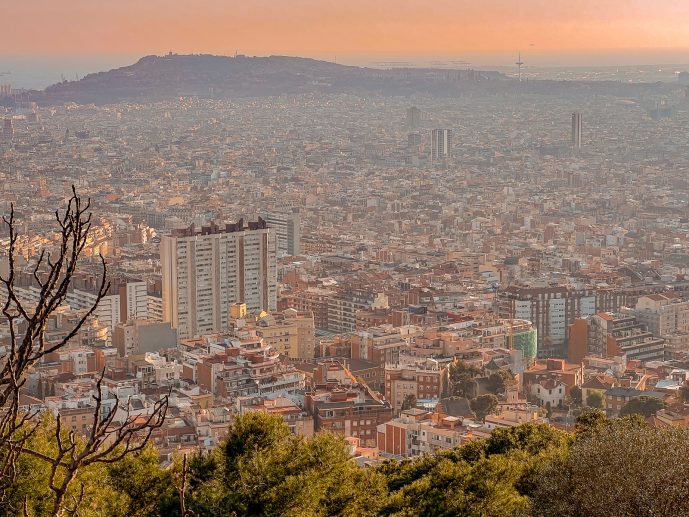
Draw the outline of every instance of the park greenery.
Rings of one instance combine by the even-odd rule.
[[[542,516],[689,515],[689,486],[684,482],[689,463],[689,431],[682,428],[652,427],[639,414],[611,420],[598,410],[585,410],[580,416],[573,432],[560,431],[548,425],[525,424],[517,427],[495,430],[489,438],[412,459],[388,460],[367,467],[355,464],[345,439],[324,431],[309,439],[291,434],[281,417],[255,412],[238,417],[230,426],[227,439],[213,451],[176,456],[172,463],[163,467],[152,445],[112,463],[95,463],[80,469],[66,499],[81,497],[80,516],[156,516],[289,515],[298,516],[353,515]],[[26,455],[19,458],[20,472],[0,507],[0,515],[50,515],[54,494],[49,488],[49,476],[36,457]],[[31,448],[48,453],[56,447],[52,420],[48,419],[30,439]]]

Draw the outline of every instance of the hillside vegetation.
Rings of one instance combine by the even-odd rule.
[[[546,425],[527,425],[494,431],[490,438],[416,459],[385,462],[376,467],[360,467],[351,460],[345,440],[329,433],[320,433],[310,440],[291,434],[281,418],[254,412],[235,419],[225,443],[213,452],[177,458],[171,467],[160,468],[156,451],[151,447],[112,464],[98,464],[82,470],[71,489],[75,498],[82,489],[85,493],[78,514],[91,516],[268,515],[321,516],[328,515],[579,516],[689,515],[689,490],[685,475],[689,467],[689,431],[678,428],[658,428],[647,425],[638,415],[609,421],[601,412],[587,412],[579,418],[575,433],[562,432]],[[51,506],[51,494],[40,458],[23,457],[21,466],[22,474],[12,488],[9,499],[0,506],[2,515],[45,515]],[[32,437],[33,447],[49,450],[53,445],[47,423]]]

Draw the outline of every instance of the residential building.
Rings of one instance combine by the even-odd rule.
[[[415,400],[430,399],[438,400],[447,395],[448,385],[448,361],[442,362],[430,358],[409,364],[398,363],[385,365],[385,397],[391,404],[395,415],[400,413],[406,397],[413,396]]]
[[[664,400],[669,396],[664,393],[650,390],[642,390],[631,387],[615,387],[605,391],[605,409],[608,416],[617,416],[622,407],[633,398],[637,398],[643,396]]]
[[[582,363],[577,364],[569,363],[562,359],[546,359],[548,360],[539,361],[525,371],[522,375],[524,390],[527,394],[535,395],[537,399],[545,402],[554,400],[558,401],[569,395],[571,389],[575,386],[580,386],[584,381],[584,368]]]
[[[513,285],[499,291],[499,313],[501,318],[508,319],[519,319],[531,321],[537,330],[538,346],[538,357],[563,357],[565,353],[567,330],[575,319],[593,315],[596,311],[596,290],[585,288],[577,288],[565,285],[557,286],[527,286]]]
[[[656,360],[663,360],[665,355],[665,341],[661,338],[655,336],[632,315],[617,315],[601,311],[589,319],[588,328],[588,345],[589,353],[610,357],[621,354],[625,355],[627,360],[638,360],[645,362]]]
[[[298,209],[295,209],[288,213],[283,213],[273,212],[266,214],[264,218],[268,227],[274,230],[277,242],[276,249],[278,257],[291,256],[296,256],[301,254],[301,247],[300,243],[301,237],[301,217]]]
[[[553,378],[540,379],[531,384],[529,393],[532,399],[536,400],[538,405],[551,408],[562,407],[566,399],[567,393],[567,387],[562,380]]]
[[[312,359],[315,355],[315,330],[313,312],[301,312],[294,309],[287,309],[283,312],[267,315],[258,319],[256,323],[257,332],[262,337],[265,344],[274,348],[280,353],[287,357],[297,359]]]
[[[448,129],[433,129],[431,132],[431,160],[435,162],[440,161],[444,161],[452,156],[452,130]]]
[[[377,445],[377,426],[392,419],[392,409],[389,403],[366,385],[358,382],[349,370],[338,361],[327,361],[319,365],[314,387],[305,395],[305,407],[314,416],[315,432],[326,429],[346,437],[360,438],[362,445]]]
[[[634,308],[626,311],[630,314],[635,316],[638,322],[646,326],[647,330],[655,336],[665,339],[667,347],[674,351],[688,350],[689,340],[689,301],[683,299],[676,293],[671,291],[662,293],[648,295],[639,297]]]
[[[377,446],[381,453],[400,458],[412,457],[424,454],[431,454],[436,451],[444,449],[450,449],[472,440],[471,427],[467,426],[463,418],[432,413],[421,409],[412,408],[403,411],[399,417],[377,426]],[[477,427],[481,426],[473,424]]]
[[[577,112],[573,112],[571,118],[572,120],[571,137],[572,146],[576,149],[581,149],[582,145],[582,118],[581,113]]]
[[[256,411],[264,413],[278,415],[283,418],[293,434],[311,438],[314,433],[314,418],[289,398],[283,396],[279,396],[272,399],[261,397],[239,397],[236,401],[236,407],[238,415],[243,415],[251,411]]]
[[[156,322],[145,320],[132,320],[127,323],[122,323],[116,326],[113,333],[112,344],[118,351],[119,357],[125,357],[129,355],[150,352],[157,352],[161,350],[175,348],[177,343],[177,334],[169,322]]]
[[[230,306],[235,303],[244,303],[250,312],[257,314],[262,311],[275,311],[277,285],[275,236],[263,219],[245,225],[243,220],[221,227],[212,223],[197,230],[193,225],[184,230],[177,230],[161,239],[161,251],[163,310],[164,321],[170,322],[177,331],[180,339],[211,333],[227,328]]]

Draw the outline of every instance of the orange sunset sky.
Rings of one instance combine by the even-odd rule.
[[[599,49],[615,51],[689,48],[689,0],[430,0],[60,0],[0,0],[2,19],[1,55],[139,55],[164,52],[232,54],[235,50],[248,55],[278,54],[323,57],[411,56],[514,53],[531,48],[542,53],[594,53]]]

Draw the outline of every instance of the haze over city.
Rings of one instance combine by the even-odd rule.
[[[107,2],[38,0],[5,4],[0,11],[0,494],[0,515],[207,516],[611,516],[689,515],[689,268],[689,3],[673,1],[471,1],[161,0]]]

